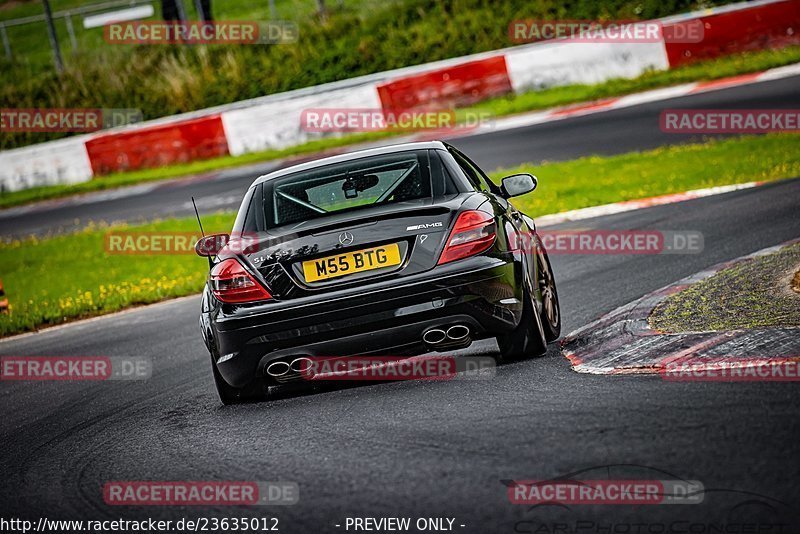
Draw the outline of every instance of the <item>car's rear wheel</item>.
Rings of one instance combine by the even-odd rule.
[[[561,323],[560,308],[555,280],[549,258],[546,251],[541,243],[539,243],[538,252],[538,280],[542,303],[541,320],[545,337],[548,343],[554,341],[560,336],[561,330]]]
[[[259,400],[264,397],[264,391],[258,379],[254,378],[252,382],[243,388],[239,388],[229,385],[221,375],[217,368],[213,355],[211,364],[214,381],[221,402],[226,405],[230,405]]]
[[[517,327],[509,333],[498,335],[497,340],[500,351],[499,362],[516,360],[544,355],[547,349],[547,343],[540,317],[527,288],[524,292],[522,317]]]

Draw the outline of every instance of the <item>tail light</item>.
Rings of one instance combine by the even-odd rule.
[[[216,298],[225,303],[243,303],[264,300],[272,298],[268,291],[253,278],[236,259],[230,258],[219,263],[212,268],[209,277],[212,292]]]
[[[494,219],[492,215],[482,211],[473,210],[462,212],[459,216],[450,234],[446,245],[438,262],[439,265],[478,254],[485,251],[491,247],[495,240],[496,234]]]

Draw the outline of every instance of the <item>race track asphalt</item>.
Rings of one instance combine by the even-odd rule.
[[[800,75],[787,78],[707,92],[543,124],[451,139],[452,143],[469,155],[486,170],[512,166],[527,162],[557,161],[595,154],[609,155],[654,148],[662,145],[703,140],[701,136],[667,134],[659,129],[659,113],[666,108],[721,109],[800,108]],[[0,211],[0,237],[17,237],[71,231],[92,221],[121,221],[138,222],[160,217],[193,215],[190,199],[194,195],[202,214],[220,210],[236,210],[245,190],[257,176],[289,164],[280,160],[233,169],[212,172],[188,178],[140,185],[122,189],[39,203]]]
[[[674,383],[651,376],[594,376],[574,373],[553,344],[545,357],[500,366],[489,380],[411,381],[342,388],[233,407],[221,407],[213,389],[207,354],[202,344],[197,323],[199,298],[188,298],[57,328],[0,342],[0,355],[76,355],[143,356],[153,359],[154,373],[149,381],[90,383],[0,383],[2,453],[0,457],[0,508],[3,518],[96,519],[133,518],[278,517],[280,532],[344,532],[346,517],[454,517],[456,533],[544,532],[748,532],[744,524],[756,524],[759,532],[800,532],[800,422],[800,391],[797,383]],[[561,228],[692,230],[704,233],[705,251],[690,255],[557,255],[552,258],[560,292],[565,333],[646,293],[709,266],[800,236],[800,178],[721,195],[566,224]],[[502,480],[541,480],[586,470],[582,478],[691,479],[704,484],[703,503],[691,505],[526,506],[510,504]],[[122,480],[216,480],[291,481],[299,483],[300,503],[283,507],[109,507],[102,500],[103,483]],[[497,351],[494,341],[482,341],[462,353],[486,356]],[[605,125],[610,118],[601,115],[592,118]]]

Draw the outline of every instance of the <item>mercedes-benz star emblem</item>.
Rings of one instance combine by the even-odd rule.
[[[354,240],[354,235],[349,232],[342,232],[338,237],[339,243],[342,245],[348,245],[352,244]]]

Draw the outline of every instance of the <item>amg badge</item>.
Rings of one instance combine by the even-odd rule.
[[[435,222],[433,223],[427,223],[425,224],[408,226],[405,230],[410,231],[419,230],[432,228],[443,227],[443,222]]]

